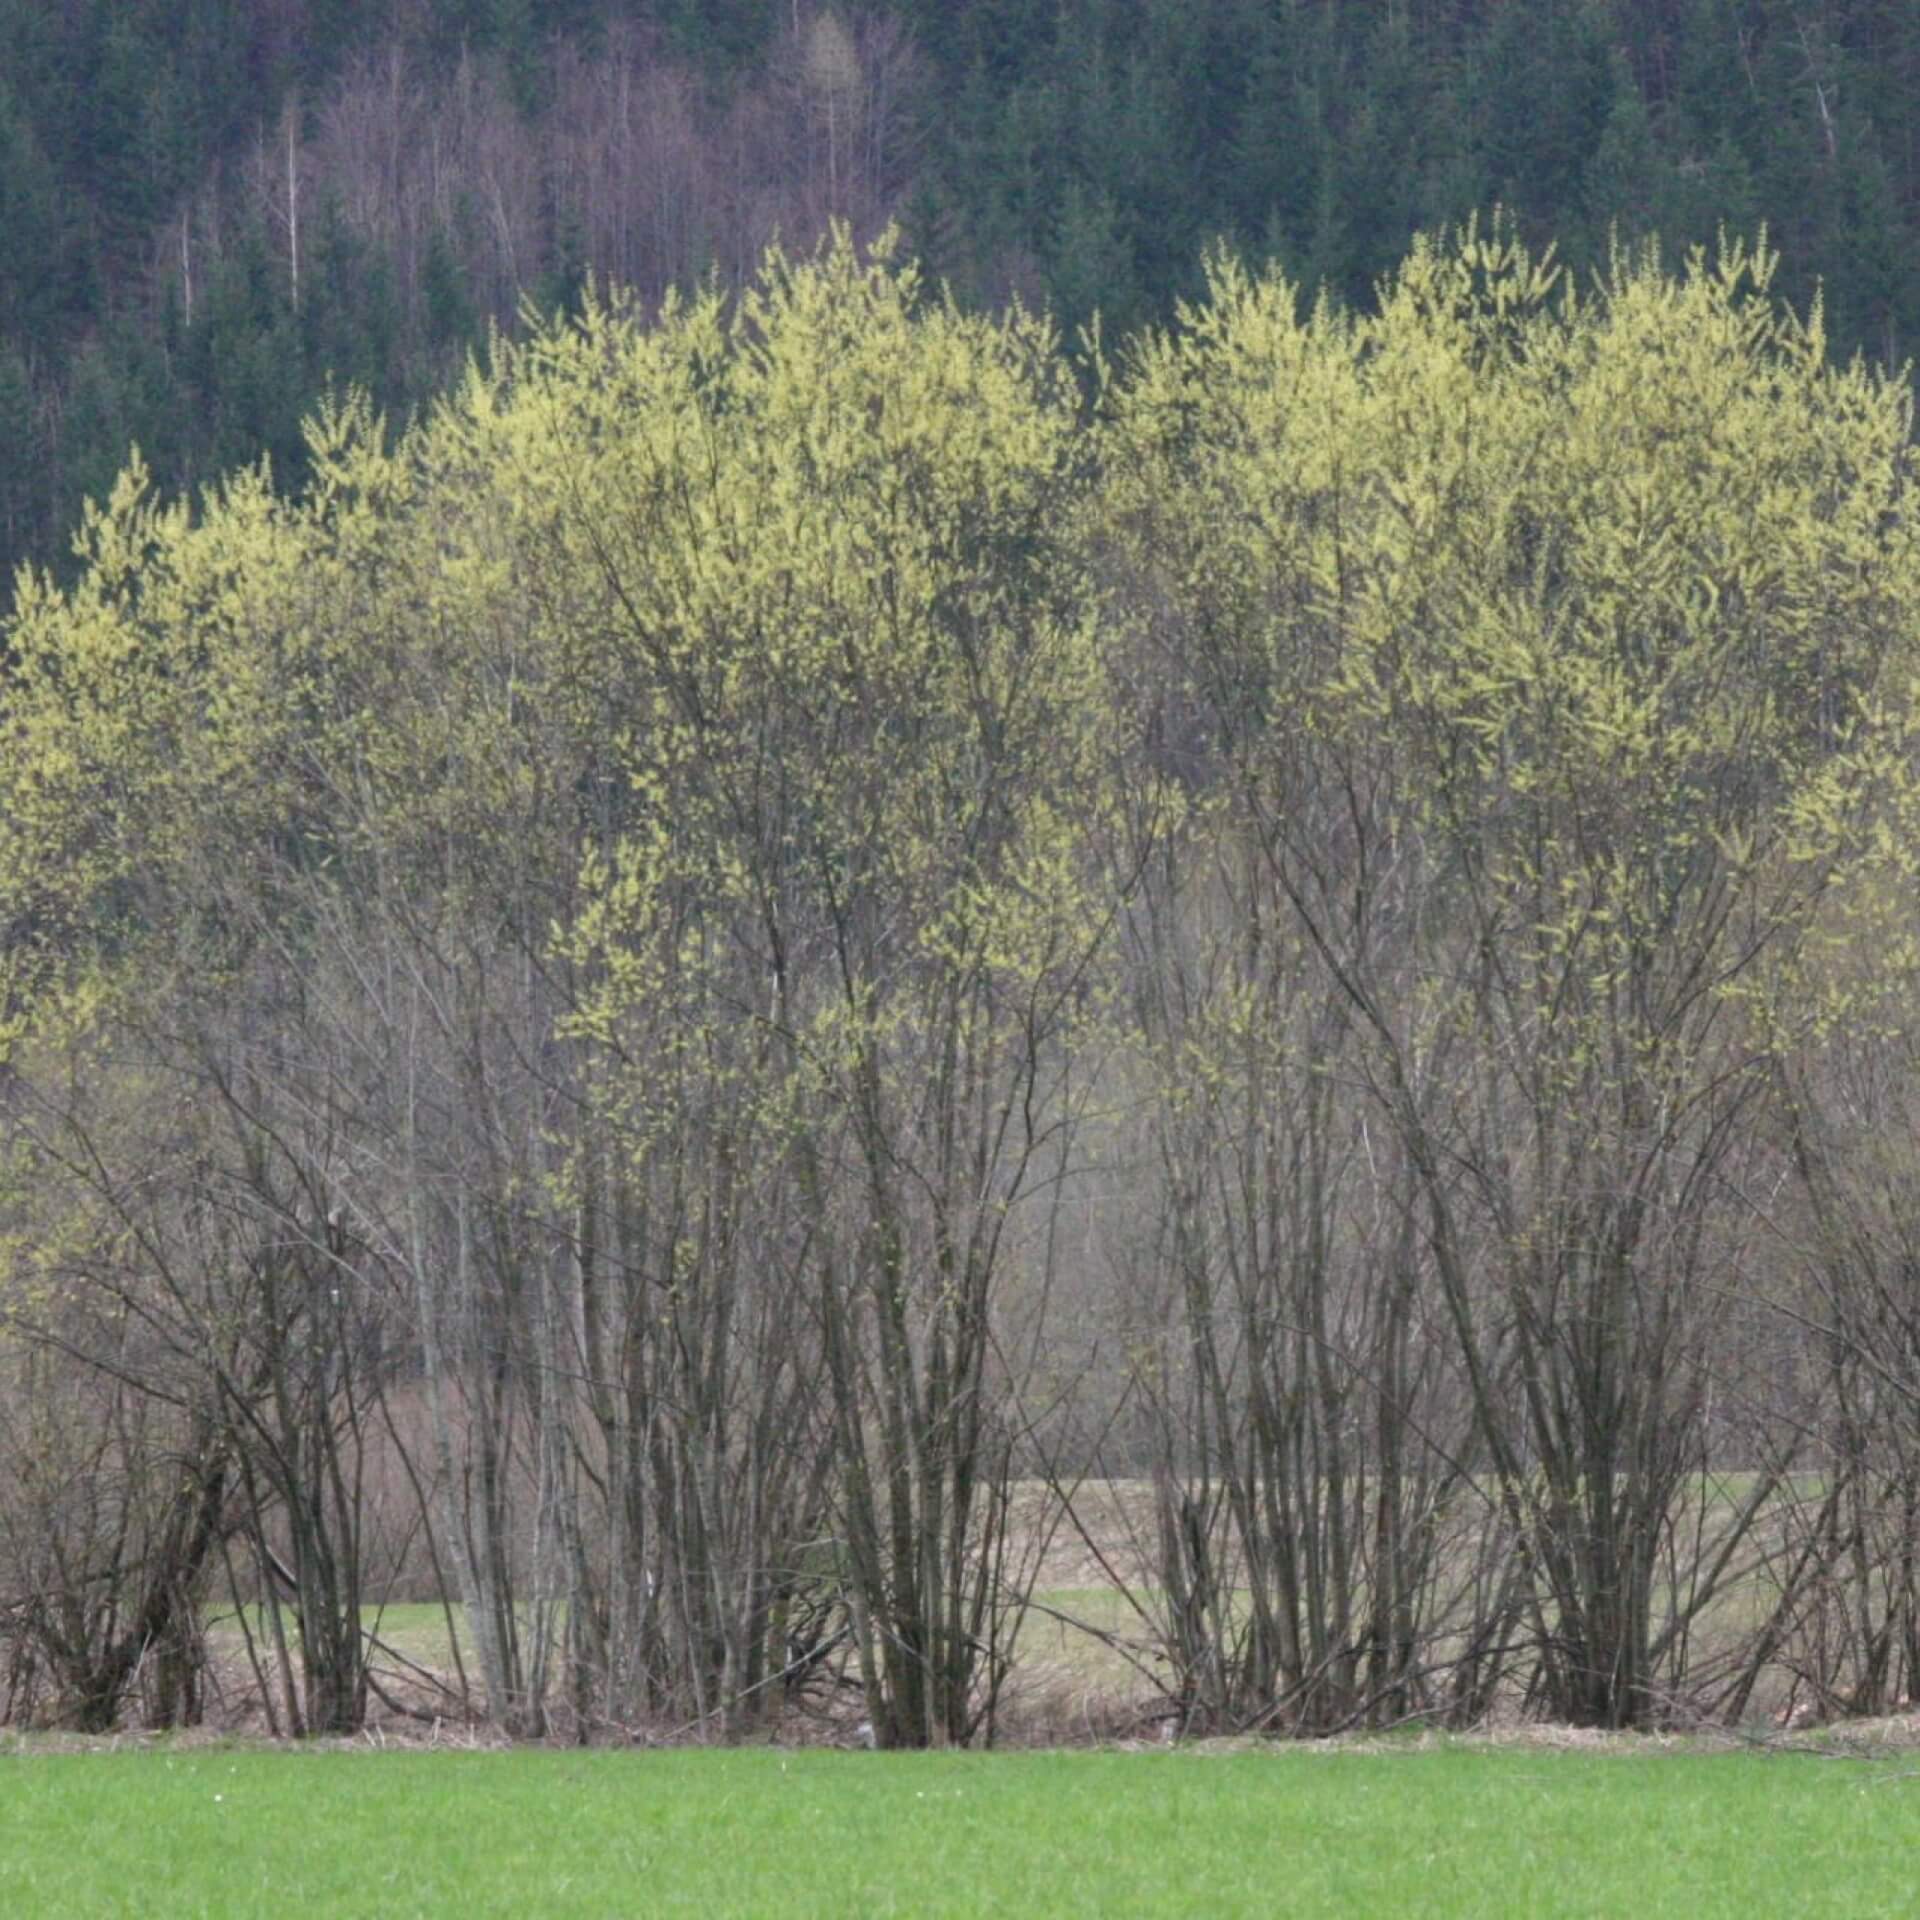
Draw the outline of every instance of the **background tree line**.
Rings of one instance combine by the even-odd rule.
[[[835,216],[868,234],[895,220],[921,259],[972,304],[1020,294],[1075,329],[1099,311],[1114,334],[1160,319],[1201,286],[1201,244],[1214,236],[1358,302],[1412,237],[1498,201],[1581,271],[1603,264],[1610,230],[1684,246],[1765,224],[1781,256],[1779,287],[1802,306],[1823,285],[1834,347],[1899,365],[1914,339],[1920,25],[1902,0],[1342,0],[1119,4],[1111,0],[912,0],[838,9],[770,0],[277,0],[3,1],[0,20],[0,569],[28,556],[62,565],[81,498],[102,496],[135,440],[166,484],[189,489],[270,448],[285,485],[305,472],[300,422],[331,380],[361,384],[394,412],[422,402],[523,305],[567,306],[593,271],[652,295],[712,271],[737,285],[773,236],[804,246]]]
[[[1147,1707],[1188,1727],[1307,1732],[1528,1710],[1600,1727],[1888,1707],[1920,1660],[1920,1301],[1913,1194],[1916,551],[1910,394],[1776,301],[1773,256],[1734,245],[1678,271],[1623,254],[1586,290],[1501,227],[1416,246],[1364,313],[1218,255],[1202,299],[1095,371],[1094,401],[1049,321],[967,307],[842,231],[815,257],[772,256],[740,294],[597,297],[497,351],[403,434],[354,396],[313,418],[300,491],[246,468],[190,511],[131,468],[84,523],[78,580],[22,576],[1,717],[0,1698],[12,1717],[174,1723],[207,1710],[207,1606],[242,1602],[253,1698],[288,1731],[352,1730],[371,1706],[485,1712],[515,1732],[745,1734],[792,1710],[842,1662],[883,1745],[993,1739],[1016,1683],[1039,1553],[1077,1537],[1127,1609]],[[397,1697],[363,1609],[401,1591],[462,1608],[472,1667]]]

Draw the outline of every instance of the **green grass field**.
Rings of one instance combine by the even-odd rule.
[[[186,1748],[110,1753],[0,1752],[0,1913],[7,1916],[496,1915],[1685,1915],[1909,1915],[1915,1911],[1920,1779],[1903,1763],[1788,1755],[1565,1751],[1461,1745],[1388,1752],[1314,1749],[908,1756],[753,1751],[429,1753]]]

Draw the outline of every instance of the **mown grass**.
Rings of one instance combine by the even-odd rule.
[[[7,1915],[500,1915],[1025,1915],[1204,1914],[1616,1915],[1911,1914],[1920,1780],[1899,1764],[1788,1755],[1551,1751],[1451,1745],[1424,1749],[902,1756],[781,1751],[382,1753],[200,1749],[0,1756],[0,1913]]]

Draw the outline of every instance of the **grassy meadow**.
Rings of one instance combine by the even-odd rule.
[[[0,1749],[0,1912],[8,1916],[495,1915],[1462,1915],[1763,1914],[1906,1915],[1913,1911],[1912,1862],[1920,1845],[1920,1775],[1902,1758],[1425,1743],[1411,1747],[887,1756],[832,1751],[332,1752],[209,1746],[70,1753]]]
[[[998,1729],[1000,1738],[1019,1745],[1147,1734],[1159,1725],[1168,1670],[1157,1639],[1163,1599],[1155,1582],[1153,1490],[1148,1481],[1116,1480],[1082,1486],[1076,1495],[1081,1531],[1056,1523],[1048,1490],[1032,1482],[1015,1488],[1014,1563],[1020,1580],[1032,1580],[1031,1603],[1017,1627]],[[426,1711],[460,1719],[459,1670],[478,1688],[478,1669],[462,1606],[396,1601],[363,1609],[364,1625],[376,1639],[371,1662],[384,1683]],[[229,1605],[209,1615],[209,1643],[228,1685],[211,1723],[238,1731],[260,1731],[260,1717],[246,1708],[250,1693],[241,1621]],[[1694,1639],[1704,1644],[1748,1635],[1766,1618],[1778,1592],[1765,1573],[1751,1572],[1726,1584],[1696,1623]],[[1697,1483],[1698,1525],[1709,1536],[1750,1496],[1752,1476],[1716,1474]],[[1803,1476],[1779,1491],[1766,1531],[1779,1533],[1790,1504],[1816,1501],[1823,1489],[1815,1476]],[[1769,1731],[1780,1689],[1763,1687],[1750,1724]],[[249,1608],[249,1621],[262,1659],[272,1654],[262,1610]],[[862,1711],[851,1693],[841,1700],[842,1737]],[[834,1737],[833,1729],[815,1724],[810,1737]]]

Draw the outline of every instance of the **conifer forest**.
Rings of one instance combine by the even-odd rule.
[[[521,1738],[845,1738],[901,1748],[1141,1730],[1299,1735],[1529,1718],[1621,1730],[1879,1716],[1920,1691],[1920,554],[1910,357],[1920,336],[1920,7],[1882,0],[5,0],[0,10],[0,1400],[0,1725],[354,1734],[376,1720],[463,1718]],[[445,1665],[396,1656],[379,1610],[443,1606]]]

